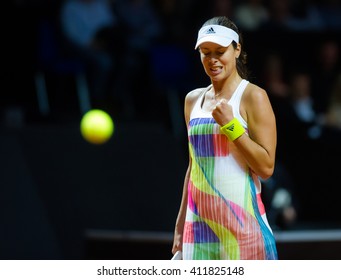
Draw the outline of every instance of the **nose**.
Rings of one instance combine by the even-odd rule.
[[[218,60],[216,56],[214,55],[210,55],[208,56],[207,57],[207,61],[211,63],[213,63],[217,61]]]

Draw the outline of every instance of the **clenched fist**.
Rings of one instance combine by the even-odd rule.
[[[232,120],[234,117],[232,109],[232,105],[228,104],[227,100],[223,98],[224,99],[219,100],[216,105],[212,112],[212,116],[215,120],[220,126],[223,126]]]

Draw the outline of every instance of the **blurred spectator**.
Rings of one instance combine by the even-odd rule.
[[[288,21],[291,15],[290,14],[290,8],[288,0],[270,0],[272,1],[267,1],[267,8],[269,17],[268,18],[263,24],[261,24],[260,28],[265,30],[284,31],[288,29]]]
[[[183,5],[180,5],[180,1],[176,0],[155,0],[152,2],[159,19],[161,27],[159,39],[159,43],[168,43],[173,44],[177,42],[180,42],[187,37],[187,29],[184,23],[184,14],[182,9]]]
[[[206,10],[205,1],[185,0],[152,0],[153,7],[154,7],[160,22],[161,27],[159,39],[159,42],[163,43],[176,44],[185,46],[194,44],[190,35],[193,31],[196,36],[197,30],[197,26],[200,25],[204,14],[203,10],[207,11]],[[192,9],[194,5],[196,8]]]
[[[126,44],[124,52],[120,54],[122,57],[122,62],[120,66],[116,81],[115,89],[115,93],[119,93],[124,98],[122,104],[124,116],[128,118],[133,118],[136,113],[135,109],[136,105],[134,99],[140,97],[134,92],[137,91],[142,96],[141,91],[149,92],[150,84],[149,53],[150,48],[155,41],[159,38],[161,30],[161,26],[155,10],[148,0],[117,0],[115,6],[116,11],[120,21],[124,27],[124,33]]]
[[[315,58],[312,62],[311,68],[312,80],[312,94],[313,98],[316,102],[315,107],[316,112],[322,117],[326,112],[332,89],[334,87],[336,80],[338,76],[341,72],[340,65],[340,51],[338,43],[333,39],[326,39],[316,46],[316,53],[312,56]]]
[[[328,30],[336,30],[336,31],[341,29],[341,1],[339,0],[324,0],[319,2],[319,11],[322,18]]]
[[[325,117],[325,124],[328,126],[341,130],[341,74],[340,74],[335,82],[330,95],[330,99],[328,105]]]
[[[160,23],[156,13],[153,7],[148,0],[116,0],[115,8],[120,19],[125,28],[127,39],[127,44],[128,52],[131,54],[139,55],[143,56],[147,52],[151,45],[160,35]]]
[[[316,158],[321,158],[318,156],[324,152],[320,149],[318,149],[321,138],[322,131],[321,127],[317,121],[316,114],[313,107],[314,101],[311,96],[311,78],[305,68],[302,70],[300,65],[291,65],[292,72],[288,76],[288,89],[287,96],[282,99],[283,103],[279,105],[280,117],[276,117],[278,124],[278,140],[281,156],[277,158],[288,168],[288,173],[292,176],[295,183],[295,194],[300,205],[300,217],[305,218],[310,214],[308,209],[311,207],[311,201],[306,199],[308,197],[314,197],[317,191],[317,185],[316,177],[318,173],[315,169],[319,166],[316,162]]]
[[[321,134],[321,129],[319,123],[318,116],[314,109],[314,101],[312,97],[311,90],[311,77],[305,72],[295,72],[291,79],[290,86],[290,91],[292,103],[292,107],[295,114],[299,122],[309,125],[307,128],[307,133],[309,138],[319,138]]]
[[[284,159],[289,161],[289,165],[296,160],[297,151],[309,154],[312,141],[319,138],[321,134],[321,130],[314,107],[314,101],[311,95],[311,78],[306,70],[301,70],[299,66],[295,66],[291,68],[294,69],[289,76],[287,85],[283,84],[286,89],[285,93],[279,100],[277,95],[276,117],[278,125],[278,137],[279,151]]]
[[[301,2],[297,3],[290,0],[271,0],[267,2],[267,7],[269,14],[269,18],[262,24],[261,28],[266,30],[289,31],[312,31],[321,30],[325,27],[321,16],[318,9],[312,3],[308,1],[303,3]]]
[[[298,218],[300,203],[297,196],[296,197],[297,186],[294,179],[283,163],[277,160],[276,163],[273,175],[268,179],[262,181],[264,186],[262,195],[265,206],[267,210],[267,217],[270,223],[274,229],[286,229],[290,228],[295,225]]]
[[[122,47],[122,39],[116,16],[113,12],[112,3],[108,0],[65,0],[61,8],[60,18],[62,31],[69,44],[69,52],[74,56],[86,63],[88,72],[90,85],[90,91],[96,105],[102,105],[107,97],[111,87],[110,80],[114,70],[118,63],[118,59],[117,55]]]
[[[299,0],[301,1],[293,0],[289,0],[290,6],[291,17],[288,21],[288,25],[290,29],[297,31],[315,31],[313,32],[324,30],[326,27],[325,23],[318,6],[316,5],[314,0]]]
[[[264,59],[264,63],[262,71],[262,78],[264,85],[271,96],[276,97],[286,97],[288,94],[288,87],[287,82],[285,79],[285,71],[282,58],[280,53],[274,51],[269,53],[268,53]]]
[[[321,201],[321,196],[320,189],[321,185],[326,186],[329,192],[333,193],[338,191],[337,186],[338,171],[339,167],[333,164],[339,160],[341,136],[341,131],[325,124],[315,110],[313,105],[318,102],[312,96],[312,79],[308,71],[298,71],[296,69],[291,78],[290,86],[291,100],[291,108],[288,106],[288,115],[285,134],[285,140],[291,153],[289,166],[295,173],[297,182],[299,186],[299,200],[305,204],[305,207],[301,207],[304,216],[314,219],[321,218],[325,215],[316,206],[316,201]],[[335,197],[328,197],[328,217],[323,218],[330,219],[335,219],[336,203]],[[304,200],[309,193],[310,200]]]
[[[173,43],[174,38],[182,37],[183,32],[181,18],[179,21],[179,9],[177,0],[165,0],[157,1],[153,0],[152,3],[159,20],[162,27],[160,31],[160,41],[165,42],[169,42]]]
[[[264,4],[264,0],[247,0],[237,5],[235,9],[235,20],[236,22],[240,28],[249,31],[253,31],[258,29],[268,18],[268,12]]]
[[[229,18],[234,20],[234,8],[233,1],[231,0],[212,0],[211,2],[210,0],[211,15],[214,16],[224,16],[229,17]]]
[[[195,39],[197,35],[198,29],[201,26],[203,18],[206,18],[208,11],[210,11],[210,7],[213,5],[212,0],[203,0],[199,1],[195,0],[175,0],[178,2],[178,6],[181,12],[181,19],[183,23],[182,30],[185,30],[186,36],[183,42],[185,46],[189,46],[190,50],[195,43]],[[159,0],[154,0],[157,1]]]
[[[202,23],[202,19],[208,17],[221,16],[225,16],[233,20],[234,20],[234,0],[204,0],[200,1],[190,0],[186,0],[187,4],[187,24],[192,24],[190,23],[195,22],[194,29],[196,30],[195,35],[197,35],[197,31],[198,27],[200,27]]]
[[[283,58],[280,52],[272,51],[273,52],[268,52],[262,60],[263,64],[260,75],[261,79],[261,85],[266,89],[275,114],[277,122],[277,128],[278,140],[277,150],[278,158],[282,158],[287,152],[286,145],[285,141],[283,141],[282,132],[286,130],[281,127],[286,125],[287,112],[286,109],[290,101],[289,98],[289,87],[287,79],[286,71],[284,63]]]

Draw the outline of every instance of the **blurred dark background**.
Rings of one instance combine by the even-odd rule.
[[[278,129],[277,168],[272,178],[264,182],[263,195],[270,223],[277,237],[280,259],[314,258],[319,259],[340,258],[341,236],[339,161],[341,153],[341,78],[340,59],[341,1],[277,0],[260,1],[210,0],[110,0],[13,0],[2,3],[1,99],[0,164],[0,259],[170,259],[172,233],[181,197],[182,186],[188,159],[186,132],[183,117],[183,103],[186,93],[192,89],[210,84],[201,66],[199,55],[194,49],[197,33],[204,21],[213,16],[224,15],[235,21],[241,31],[249,61],[250,80],[266,89],[275,111]],[[90,144],[82,138],[79,128],[81,118],[90,108],[99,108],[109,113],[115,122],[115,133],[107,143],[100,145]]]

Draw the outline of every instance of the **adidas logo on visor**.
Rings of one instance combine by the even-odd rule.
[[[204,33],[207,34],[215,34],[216,33],[213,27],[211,27]]]

